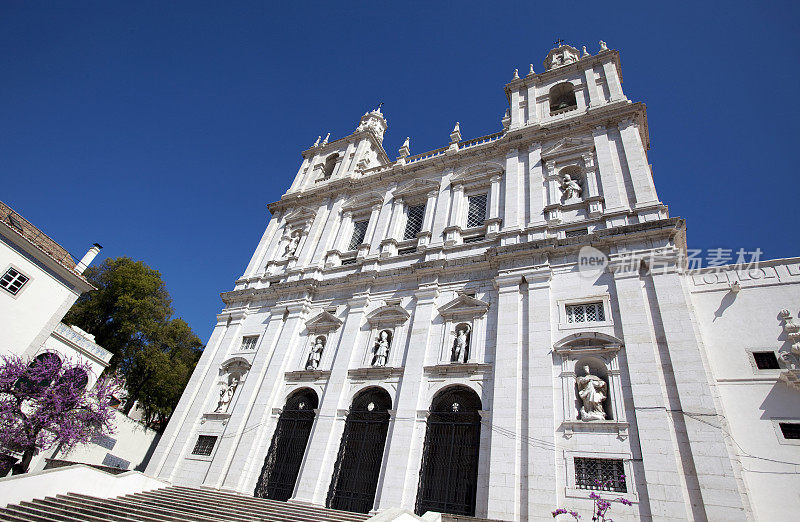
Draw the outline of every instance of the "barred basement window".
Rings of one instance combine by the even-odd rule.
[[[341,265],[348,265],[355,264],[357,260],[355,257],[351,257],[353,258],[343,259],[341,261]]]
[[[410,247],[406,248],[400,249],[398,251],[398,255],[402,255],[409,254],[416,252],[416,247]]]
[[[29,280],[29,278],[13,268],[8,268],[7,270],[0,280],[0,287],[1,287],[13,295],[16,295],[19,291]]]
[[[574,457],[576,489],[587,489],[605,491],[610,491],[626,493],[627,489],[624,474],[624,468],[622,459],[578,458],[580,457]]]
[[[779,425],[784,438],[787,439],[800,439],[800,423],[792,423],[780,422]]]
[[[255,350],[256,346],[259,336],[243,336],[240,350],[244,351],[249,350]]]
[[[353,231],[349,245],[347,250],[354,250],[360,245],[364,242],[365,237],[368,224],[367,220],[361,221],[354,222]]]
[[[200,435],[192,452],[193,455],[198,455],[207,456],[211,455],[213,449],[215,445],[217,438],[216,436]]]
[[[463,243],[471,243],[483,241],[486,237],[483,235],[477,235],[479,236],[474,236],[466,238],[463,239]]]
[[[113,450],[117,440],[105,434],[99,434],[94,436],[91,440],[92,443],[100,446],[104,448],[109,450]]]
[[[770,351],[764,351],[762,352],[752,352],[753,357],[757,368],[761,370],[762,369],[779,369],[780,367],[776,356],[774,352]]]
[[[416,238],[418,233],[421,231],[425,212],[425,205],[407,206],[407,218],[405,230],[403,238],[405,240]]]
[[[579,229],[569,230],[565,231],[565,237],[569,238],[578,236],[587,235],[588,233],[588,229],[586,228],[583,228]]]
[[[486,218],[487,198],[487,194],[478,194],[480,195],[468,196],[467,228],[482,226]]]
[[[565,306],[567,321],[569,323],[594,322],[605,321],[604,309],[602,301],[582,304],[570,305]]]
[[[114,455],[110,453],[107,453],[102,462],[102,465],[115,468],[122,469],[128,469],[130,465],[130,461],[121,458]]]

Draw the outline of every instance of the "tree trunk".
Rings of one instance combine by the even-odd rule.
[[[28,472],[28,468],[33,457],[36,451],[35,449],[26,449],[23,454],[22,459],[17,463],[13,465],[12,470],[12,475],[16,475],[23,474]]]

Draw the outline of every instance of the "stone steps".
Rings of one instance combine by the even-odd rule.
[[[283,502],[210,489],[178,486],[170,487],[112,498],[102,498],[73,493],[23,502],[0,509],[0,520],[14,522],[128,522],[132,521],[151,522],[257,522],[359,522],[369,519],[369,515],[329,509],[305,503]]]

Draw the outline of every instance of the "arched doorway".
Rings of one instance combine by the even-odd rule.
[[[254,493],[256,497],[285,501],[289,499],[292,495],[315,417],[314,409],[318,407],[318,398],[316,392],[307,388],[295,392],[288,398],[278,421],[264,465]]]
[[[382,464],[385,444],[390,417],[391,399],[388,393],[380,388],[368,388],[357,395],[354,399],[347,418],[328,495],[327,506],[331,508],[355,512],[368,513],[373,507],[378,478]]]
[[[427,424],[416,506],[416,514],[421,515],[428,511],[470,516],[474,516],[475,509],[481,424],[480,414],[481,402],[477,394],[466,387],[459,386],[446,389],[438,394],[432,402]]]

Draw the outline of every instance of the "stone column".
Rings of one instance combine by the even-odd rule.
[[[461,243],[461,231],[466,222],[463,211],[464,201],[464,190],[463,185],[457,184],[452,187],[452,202],[450,210],[450,217],[448,225],[444,230],[445,236],[445,245],[453,245]]]
[[[627,209],[627,203],[625,195],[625,189],[620,174],[616,169],[612,160],[611,151],[606,128],[603,126],[598,126],[593,129],[593,134],[599,170],[600,183],[605,203],[605,211],[609,212]]]
[[[416,304],[408,342],[403,376],[399,386],[397,398],[395,402],[396,418],[387,437],[387,458],[382,487],[376,494],[378,511],[391,507],[401,507],[414,510],[420,466],[420,458],[411,459],[412,455],[421,450],[421,442],[414,437],[417,409],[423,388],[423,377],[426,354],[431,350],[430,344],[433,339],[430,335],[431,325],[436,314],[435,300],[439,293],[436,283],[422,286],[415,292]]]
[[[421,231],[418,235],[419,239],[418,243],[418,247],[423,247],[428,245],[431,242],[434,214],[436,203],[436,198],[439,193],[435,190],[427,192],[427,198]]]
[[[362,344],[361,337],[365,311],[369,303],[368,293],[355,295],[348,303],[349,308],[343,327],[343,331],[332,362],[331,372],[321,400],[318,413],[310,435],[305,457],[299,472],[293,499],[317,504],[324,505],[330,483],[344,425],[345,415],[339,415],[339,411],[350,408],[348,372],[354,361],[360,361]]]
[[[339,177],[343,175],[347,172],[350,161],[350,157],[355,149],[354,143],[349,143],[346,148],[345,152],[343,156],[339,161],[338,164],[332,173],[331,177]]]
[[[534,83],[532,83],[528,86],[527,95],[527,110],[528,115],[527,122],[530,124],[537,123],[539,120],[538,113],[538,109],[536,97],[536,88]]]
[[[520,291],[521,275],[499,275],[495,279],[498,295],[497,317],[502,319],[497,321],[497,335],[495,343],[494,365],[492,379],[491,422],[492,428],[489,469],[488,512],[486,518],[504,520],[520,520],[519,508],[520,502],[521,429],[522,417],[520,409],[521,385],[521,368]]]
[[[376,217],[375,224],[372,235],[366,237],[370,239],[370,254],[378,254],[380,251],[380,246],[381,240],[387,237],[388,229],[390,222],[391,213],[393,208],[393,192],[397,184],[391,184],[384,196],[384,199],[379,208],[379,212]],[[372,218],[369,223],[372,224]]]
[[[296,256],[298,257],[298,267],[305,267],[310,263],[312,255],[317,244],[319,235],[326,221],[328,212],[328,206],[331,200],[327,197],[320,205],[310,229],[307,228],[299,245]]]
[[[685,437],[691,449],[692,458],[697,475],[703,507],[708,520],[747,520],[742,496],[739,491],[737,480],[731,461],[737,457],[728,446],[725,439],[728,423],[715,404],[713,387],[714,379],[708,370],[698,326],[692,312],[693,308],[685,284],[685,280],[673,264],[666,268],[654,268],[651,272],[653,287],[676,386],[686,432]]]
[[[511,120],[510,129],[515,129],[521,127],[523,123],[521,120],[520,99],[520,92],[518,88],[511,91],[510,112]]]
[[[610,61],[603,64],[603,68],[610,95],[610,101],[626,100],[626,99],[622,91],[621,84],[617,71],[616,65]]]
[[[589,106],[590,108],[594,108],[600,105],[602,102],[597,86],[597,84],[593,67],[589,67],[584,70],[584,75],[586,86],[589,96],[590,101]]]
[[[444,230],[449,225],[448,220],[448,211],[453,202],[451,201],[452,193],[450,187],[450,180],[453,174],[453,169],[446,169],[441,179],[438,191],[437,202],[431,233],[431,245],[441,245],[444,239]]]
[[[520,226],[519,211],[522,207],[519,203],[521,191],[519,184],[519,174],[518,169],[519,161],[517,149],[509,149],[506,154],[505,177],[505,186],[503,220],[503,231],[518,230]]]
[[[549,267],[540,269],[524,275],[527,285],[527,316],[522,319],[527,322],[527,349],[524,355],[523,370],[527,367],[527,375],[522,376],[525,426],[525,437],[545,442],[546,448],[541,444],[522,444],[526,472],[522,478],[528,482],[524,490],[528,501],[521,506],[521,519],[534,520],[551,511],[549,507],[557,504],[557,486],[553,478],[557,473],[555,463],[555,438],[553,376],[553,341],[551,331],[551,283],[552,273]]]
[[[402,197],[395,197],[393,203],[392,211],[389,224],[387,237],[381,241],[381,257],[390,257],[397,255],[397,243],[399,240],[401,232],[400,231],[404,206],[404,202]]]
[[[588,205],[588,213],[590,217],[596,217],[602,214],[602,198],[599,193],[595,163],[593,153],[586,153],[581,156],[584,162],[585,186],[586,194],[583,196]]]
[[[376,204],[371,207],[371,211],[368,224],[364,238],[363,244],[370,245],[370,250],[372,245],[374,245],[377,238],[375,237],[381,212],[382,205]],[[364,257],[369,253],[369,249],[365,248],[359,250],[359,257]]]
[[[535,142],[530,145],[528,160],[528,171],[530,192],[529,197],[529,209],[530,221],[527,225],[544,224],[544,208],[546,195],[544,189],[544,180],[543,167],[541,159],[541,143]]]
[[[560,223],[562,219],[561,209],[560,207],[561,201],[560,178],[555,169],[555,161],[550,160],[545,163],[546,170],[545,181],[547,187],[548,201],[545,209],[545,216],[547,223],[552,225]]]
[[[237,396],[229,409],[230,417],[224,433],[220,440],[213,464],[207,476],[205,484],[232,489],[242,488],[245,475],[242,471],[253,457],[257,439],[265,435],[263,428],[273,407],[281,407],[280,388],[283,383],[283,376],[299,342],[299,334],[309,308],[307,299],[272,308],[266,330],[259,341],[258,351],[246,378],[236,391]],[[263,463],[263,457],[260,463],[254,463],[258,471]]]
[[[657,342],[652,329],[649,304],[645,298],[642,282],[639,276],[639,262],[635,257],[632,261],[627,259],[611,260],[608,267],[614,274],[614,281],[627,362],[630,380],[630,401],[637,428],[630,431],[633,439],[638,438],[644,475],[636,481],[640,484],[646,484],[652,518],[660,520],[696,520],[689,506],[690,500],[682,479],[683,469],[678,466],[681,460],[673,424],[668,411],[672,406],[665,401],[661,364],[657,354]]]
[[[322,229],[319,240],[310,262],[314,265],[318,265],[324,261],[325,255],[330,248],[332,243],[335,243],[336,239],[335,232],[339,227],[341,208],[347,198],[342,194],[337,197],[333,204],[326,221]]]
[[[639,127],[633,118],[627,118],[618,123],[633,188],[636,207],[653,204],[658,202],[653,179],[639,131]]]
[[[491,182],[489,196],[489,209],[487,222],[487,237],[490,238],[495,237],[499,231],[501,220],[499,216],[500,208],[500,189],[501,175],[493,175],[490,179]]]

